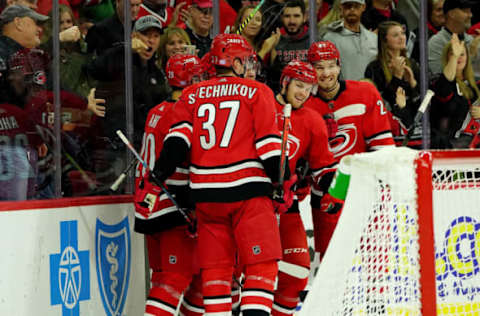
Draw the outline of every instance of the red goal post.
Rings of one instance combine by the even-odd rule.
[[[420,152],[405,148],[392,148],[376,152],[354,155],[342,160],[351,171],[350,184],[343,212],[324,258],[321,264],[299,315],[480,315],[480,151],[442,151]]]

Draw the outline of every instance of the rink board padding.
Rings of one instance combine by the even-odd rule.
[[[131,196],[110,196],[36,201],[0,202],[0,236],[2,252],[0,262],[0,315],[57,315],[61,316],[90,315],[143,315],[145,296],[145,266],[144,237],[133,232],[134,216],[134,209]]]

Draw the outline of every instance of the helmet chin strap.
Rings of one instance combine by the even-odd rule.
[[[242,77],[243,78],[246,73],[246,66],[244,62],[241,62],[240,58],[236,57],[238,58],[235,58],[235,60],[239,59],[242,64],[242,66],[244,70],[243,74],[240,74],[235,71],[235,68],[233,64],[232,65],[231,70],[232,68],[233,73],[238,77]]]

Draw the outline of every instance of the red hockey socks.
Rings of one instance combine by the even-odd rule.
[[[245,283],[242,291],[241,306],[241,311],[244,316],[266,316],[270,315],[272,307],[275,282],[278,271],[277,262],[273,260],[267,262],[248,265],[245,266]]]
[[[223,268],[214,268],[202,269],[201,273],[202,279],[202,285],[203,301],[205,309],[205,316],[213,315],[218,316],[230,316],[232,307],[231,289],[232,283],[233,267],[227,267]]]
[[[291,315],[294,313],[299,301],[299,297],[300,293],[306,286],[308,281],[308,277],[303,279],[294,277],[294,276],[281,272],[279,272],[277,290],[276,288],[273,306],[272,315],[277,316],[284,316]]]
[[[199,316],[204,315],[205,311],[203,304],[202,287],[201,276],[198,274],[194,275],[193,279],[189,287],[184,294],[184,295],[180,309],[180,316]]]
[[[174,315],[182,293],[189,284],[191,279],[175,273],[167,272],[154,272],[152,276],[152,288],[151,288],[146,302],[145,315],[166,316]]]
[[[329,214],[322,211],[316,208],[312,208],[312,218],[314,233],[315,251],[320,253],[322,259],[327,249],[329,243],[337,224],[341,212],[334,214]]]

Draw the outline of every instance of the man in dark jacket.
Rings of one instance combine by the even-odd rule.
[[[124,47],[120,46],[108,49],[89,64],[86,68],[88,75],[99,81],[95,96],[106,100],[105,118],[97,120],[98,127],[95,137],[97,139],[94,150],[95,154],[95,163],[97,171],[113,168],[112,172],[103,181],[110,184],[114,179],[115,175],[119,174],[123,167],[123,161],[116,161],[123,158],[122,152],[124,147],[116,135],[118,129],[125,131],[127,119],[126,115],[125,88]],[[136,21],[132,34],[132,65],[134,132],[133,144],[138,150],[141,143],[146,118],[149,110],[166,99],[171,91],[166,79],[164,72],[155,65],[154,55],[160,45],[161,23],[152,15],[142,17]]]
[[[41,15],[26,7],[18,5],[11,5],[3,11],[0,17],[0,27],[1,31],[0,42],[0,100],[2,103],[6,102],[23,107],[27,97],[31,95],[36,88],[44,88],[46,81],[46,76],[47,58],[45,58],[43,51],[36,49],[40,43],[40,39],[41,27],[36,24],[49,18],[47,16]],[[32,63],[28,63],[32,71],[25,71],[22,66],[25,64],[20,58],[28,58],[34,55],[40,57],[34,59],[40,62]]]
[[[96,55],[100,55],[107,49],[116,46],[123,45],[124,41],[124,9],[123,0],[116,0],[116,14],[109,18],[95,25],[90,28],[85,39],[87,43],[87,49],[89,53],[95,53]],[[130,0],[130,9],[132,24],[136,19],[142,0]]]

